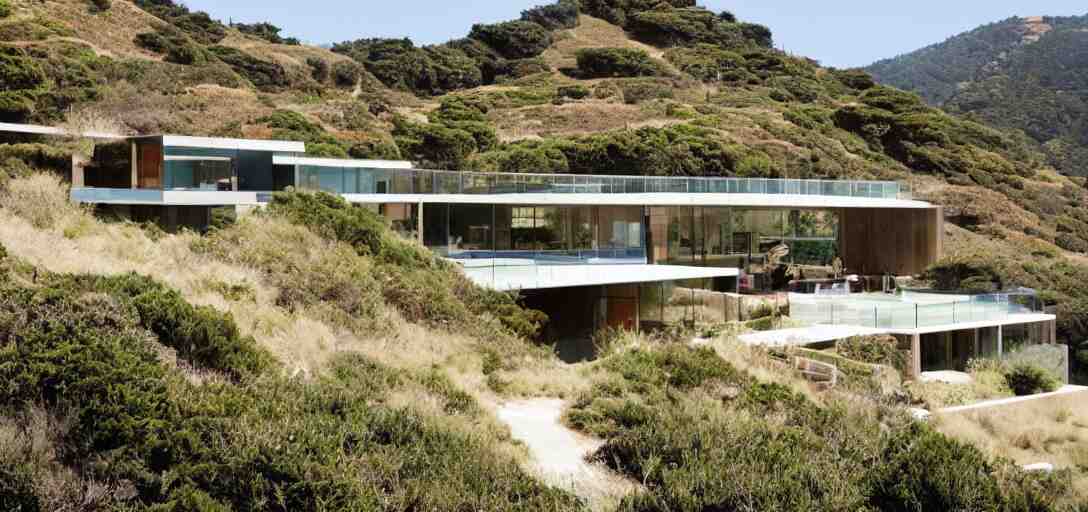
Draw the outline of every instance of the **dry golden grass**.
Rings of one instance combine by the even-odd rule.
[[[934,425],[942,433],[972,444],[992,455],[1010,459],[1021,465],[1048,462],[1060,469],[1070,469],[1075,472],[1074,485],[1080,499],[1088,501],[1088,406],[1088,392],[1075,395],[1027,402],[985,410],[934,416]]]
[[[560,31],[553,46],[543,54],[543,58],[553,69],[570,68],[577,67],[575,56],[578,50],[588,48],[608,47],[631,48],[643,50],[666,66],[670,71],[677,72],[674,68],[663,59],[663,50],[630,39],[623,29],[604,20],[585,15],[581,15],[580,20],[580,25],[573,29]]]
[[[1044,236],[1053,238],[1055,226],[1045,226],[1040,220],[1039,216],[1020,207],[1003,194],[980,187],[946,185],[939,187],[932,187],[915,194],[916,198],[928,201],[945,206],[945,214],[951,216],[964,216],[977,217],[980,224],[997,224],[1022,233],[1028,228],[1040,230]]]
[[[161,58],[136,46],[133,38],[140,33],[154,31],[154,27],[161,26],[164,22],[138,8],[130,0],[114,0],[111,8],[104,12],[92,12],[90,2],[83,0],[13,0],[17,7],[41,18],[59,21],[77,34],[77,40],[84,42],[96,50],[101,55],[154,59]]]

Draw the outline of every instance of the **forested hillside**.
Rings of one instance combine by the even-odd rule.
[[[875,63],[867,69],[879,82],[919,93],[931,104],[956,114],[966,115],[996,127],[1021,131],[1038,143],[1052,165],[1064,173],[1080,176],[1088,175],[1088,126],[1084,121],[1088,111],[1088,54],[1085,50],[1088,39],[1088,17],[1041,17],[1011,18],[955,36],[944,42],[911,53]]]

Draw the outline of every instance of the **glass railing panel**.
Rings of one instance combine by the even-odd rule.
[[[385,170],[363,169],[359,171],[385,183],[384,193],[415,194],[432,194],[573,193],[707,193],[817,195],[893,199],[910,195],[907,185],[894,182],[871,182],[795,179],[745,178],[697,178],[551,174],[486,173],[422,170]]]

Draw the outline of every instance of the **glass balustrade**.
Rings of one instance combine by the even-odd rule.
[[[1038,313],[1041,309],[1040,301],[1033,293],[1018,293],[963,296],[943,299],[937,294],[909,294],[903,298],[868,294],[840,296],[822,296],[790,294],[790,317],[806,324],[847,325],[888,329],[912,329],[979,322],[1001,321],[1015,315]]]
[[[541,193],[558,194],[706,193],[715,194],[804,195],[889,199],[909,198],[910,193],[905,185],[898,182],[747,178],[706,178],[541,174],[483,173],[404,169],[326,168],[301,166],[299,186],[303,188],[319,188],[333,193],[362,194],[525,194]],[[336,184],[351,184],[339,188]]]

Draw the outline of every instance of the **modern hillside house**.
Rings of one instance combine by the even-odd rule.
[[[73,169],[72,201],[96,205],[99,210],[140,221],[155,220],[169,229],[207,227],[216,208],[236,212],[269,203],[274,192],[290,188],[328,192],[386,215],[395,229],[459,265],[471,280],[486,287],[522,292],[527,304],[550,313],[554,337],[572,336],[606,326],[636,328],[678,321],[714,323],[744,317],[736,292],[843,290],[842,273],[860,276],[902,276],[920,273],[941,256],[943,228],[942,208],[912,198],[903,185],[895,182],[738,178],[692,178],[598,175],[472,173],[416,169],[408,162],[307,158],[303,143],[191,137],[163,136],[130,138],[99,145],[92,160]],[[920,315],[911,327],[899,309],[877,303],[875,316],[867,316],[868,304],[818,302],[827,298],[817,295],[797,295],[797,316],[816,324],[902,327],[915,355],[913,368],[955,366],[972,355],[984,355],[990,346],[990,327],[1029,324],[1038,327],[1037,341],[1053,341],[1053,317],[1007,297],[944,322],[942,314]],[[933,333],[953,333],[937,340]]]

